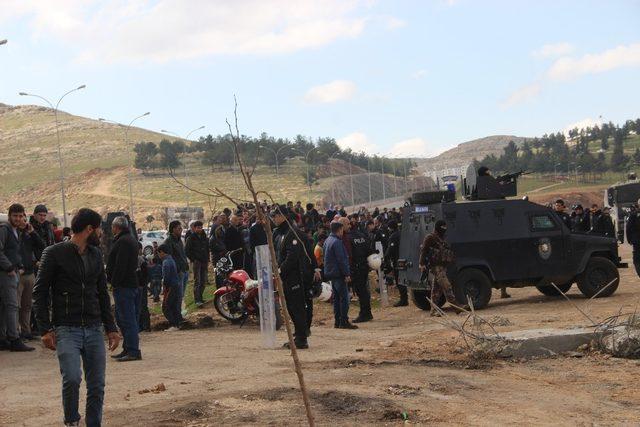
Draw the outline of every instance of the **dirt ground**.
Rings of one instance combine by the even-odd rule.
[[[319,304],[309,350],[299,352],[318,425],[361,425],[438,424],[490,425],[518,424],[549,425],[630,425],[640,423],[640,361],[610,358],[597,353],[530,360],[504,360],[472,361],[465,353],[459,335],[435,322],[427,313],[414,307],[374,309],[375,320],[353,331],[333,329],[330,305]],[[140,338],[144,361],[121,364],[108,360],[104,425],[116,426],[295,425],[305,424],[304,411],[288,351],[263,349],[257,325],[228,325],[216,316],[216,327],[201,330],[143,333]],[[60,379],[55,355],[38,344],[35,353],[0,353],[0,425],[61,426]],[[564,299],[545,297],[533,288],[511,289],[512,299],[501,300],[496,290],[489,307],[479,314],[488,320],[497,316],[508,326],[497,326],[498,331],[585,325],[586,319]],[[574,286],[569,293],[571,300],[600,320],[620,310],[631,311],[640,304],[640,283],[632,267],[622,271],[621,286],[613,296],[588,303]],[[630,252],[626,246],[620,252],[630,262]],[[285,332],[279,332],[278,339],[285,342]]]

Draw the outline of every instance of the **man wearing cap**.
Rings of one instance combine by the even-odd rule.
[[[308,348],[307,333],[307,321],[303,277],[302,258],[304,254],[304,243],[301,239],[303,234],[294,224],[290,210],[284,206],[277,206],[272,213],[273,220],[276,226],[273,237],[280,274],[284,290],[287,308],[294,325],[295,348],[304,349]],[[288,348],[288,342],[283,346]]]
[[[55,244],[55,238],[53,230],[53,226],[47,219],[48,210],[46,206],[42,204],[35,206],[33,214],[30,218],[29,222],[30,222],[34,230],[40,237],[44,242],[46,247],[50,246]],[[41,254],[42,253],[38,254],[38,259]]]

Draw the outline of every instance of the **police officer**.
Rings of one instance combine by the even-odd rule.
[[[565,210],[566,209],[564,201],[561,199],[555,200],[554,208],[554,212],[567,227],[570,231],[572,228],[572,220],[569,214],[566,213]]]
[[[630,210],[625,229],[628,243],[632,245],[633,249],[633,261],[636,272],[640,278],[640,212],[638,212],[638,205],[633,205]]]
[[[400,295],[400,300],[393,306],[395,307],[408,306],[408,294],[406,286],[398,284],[398,268],[397,264],[399,256],[400,238],[400,232],[398,229],[398,224],[392,220],[388,224],[388,229],[391,234],[389,238],[386,250],[384,254],[384,259],[387,264],[387,271],[392,271],[393,273],[394,279]]]
[[[305,298],[305,291],[303,281],[303,273],[302,256],[304,256],[303,242],[301,238],[303,234],[294,224],[289,209],[284,206],[279,206],[272,212],[273,220],[276,226],[274,233],[274,241],[280,276],[282,280],[288,312],[294,325],[294,342],[297,349],[308,349],[307,332],[307,322]],[[283,347],[288,348],[290,343],[285,343]]]
[[[352,287],[359,299],[360,311],[358,317],[352,323],[359,323],[373,320],[371,309],[371,295],[368,282],[368,273],[369,269],[367,259],[373,252],[370,241],[366,234],[361,231],[357,227],[351,229],[349,235],[352,251],[351,263],[350,267],[351,269]]]

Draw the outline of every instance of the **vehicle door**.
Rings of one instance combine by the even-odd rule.
[[[529,240],[527,247],[528,257],[527,263],[529,270],[528,276],[532,278],[552,278],[557,277],[562,274],[563,268],[567,260],[567,253],[568,235],[570,232],[557,216],[550,210],[539,210],[539,211],[528,212]]]

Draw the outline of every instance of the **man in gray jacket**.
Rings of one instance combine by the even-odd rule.
[[[9,207],[8,216],[9,224],[0,224],[0,350],[21,351],[34,351],[33,347],[26,346],[20,339],[18,328],[18,287],[20,274],[24,272],[19,235],[19,228],[24,221],[25,213],[24,207],[18,204],[14,204]]]

